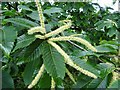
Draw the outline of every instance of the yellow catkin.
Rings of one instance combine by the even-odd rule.
[[[28,29],[28,34],[32,34],[36,32],[41,32],[43,35],[45,33],[45,29],[40,26],[36,26],[38,27],[34,27],[29,30]]]
[[[40,5],[39,0],[35,0],[36,2],[37,7],[39,15],[41,27],[42,26],[44,29],[45,27],[44,21],[43,14],[41,6],[41,3]],[[46,29],[44,32],[46,33]]]
[[[45,68],[45,67],[43,63],[38,73],[34,79],[28,87],[29,89],[36,85],[40,78]]]
[[[73,76],[67,68],[66,67],[66,72],[67,74],[74,83],[75,84],[76,83],[74,77]]]
[[[65,63],[66,63],[77,70],[88,76],[95,78],[97,78],[97,76],[92,73],[88,71],[83,69],[75,64],[73,62],[69,56],[55,43],[51,41],[48,40],[48,43],[52,45],[65,59]]]
[[[92,73],[88,71],[83,69],[84,68],[81,68],[75,64],[74,67],[75,69],[79,71],[88,76],[96,79],[98,77]]]
[[[65,30],[69,28],[70,28],[71,24],[72,23],[69,23],[65,25],[60,27],[57,29],[45,35],[45,37],[50,37],[54,35],[58,35],[56,34],[60,33]]]
[[[114,81],[118,79],[119,78],[119,74],[116,72],[112,72],[113,75],[112,80]]]
[[[51,90],[54,90],[55,88],[55,82],[52,76],[51,83]]]
[[[47,38],[43,35],[35,35],[35,37],[40,39],[44,39]]]
[[[97,52],[97,49],[94,47],[87,41],[79,37],[65,36],[62,37],[61,35],[61,37],[51,38],[50,37],[49,41],[65,41],[69,40],[76,41],[83,44],[90,49],[95,52]]]

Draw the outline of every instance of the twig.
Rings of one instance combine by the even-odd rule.
[[[73,42],[69,40],[66,42],[68,42],[78,48],[84,51],[87,51],[85,49]]]

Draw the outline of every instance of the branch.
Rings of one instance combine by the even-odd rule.
[[[83,51],[87,51],[85,49],[73,42],[69,40],[67,42],[73,45]]]

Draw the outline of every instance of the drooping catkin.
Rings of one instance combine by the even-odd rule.
[[[40,24],[44,29],[45,27],[44,21],[43,14],[41,6],[41,3],[40,5],[39,0],[35,0],[37,7],[37,8],[39,15],[40,20]],[[46,33],[46,29],[44,32]]]
[[[97,76],[92,73],[88,71],[83,69],[75,64],[73,62],[69,56],[55,43],[51,41],[48,40],[48,43],[54,47],[64,58],[65,59],[65,63],[66,63],[77,70],[88,76],[95,78],[97,78]]]
[[[55,82],[52,76],[51,83],[51,90],[55,90]]]
[[[71,24],[72,25],[70,21],[68,24],[67,22],[67,24],[62,26],[55,30],[45,35],[45,37],[50,37],[54,35],[58,35],[57,34],[62,32],[63,31],[69,28],[70,28]]]
[[[43,63],[38,73],[34,79],[28,87],[30,89],[34,86],[36,85],[40,78],[45,68],[44,64]]]
[[[96,79],[98,77],[96,75],[88,71],[83,69],[84,68],[81,68],[75,64],[74,63],[74,68],[84,74],[88,76]]]
[[[40,33],[45,34],[45,29],[43,27],[39,26],[35,27],[34,27],[29,30],[28,29],[28,34],[32,34],[36,32],[42,32]]]
[[[75,84],[76,83],[74,77],[73,76],[67,68],[66,67],[66,72],[67,74],[74,83]]]
[[[97,49],[94,47],[87,41],[79,37],[65,36],[60,36],[62,37],[50,38],[49,41],[65,41],[69,40],[76,41],[83,44],[90,49],[95,52],[97,52]]]

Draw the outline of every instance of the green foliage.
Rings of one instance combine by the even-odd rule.
[[[10,22],[18,25],[21,26],[28,28],[36,26],[38,26],[38,24],[29,20],[22,18],[8,18],[10,19],[5,19],[6,22]]]
[[[109,87],[108,88],[108,89],[113,88],[120,88],[120,83],[119,85],[120,79],[117,80],[113,81]]]
[[[39,16],[37,11],[33,11],[31,14],[27,15],[29,17],[34,20],[39,20]]]
[[[38,84],[39,88],[50,88],[51,86],[51,76],[50,78],[49,74],[45,73],[41,78]],[[43,84],[43,82],[44,82],[44,83]]]
[[[23,75],[23,79],[25,84],[26,85],[30,84],[33,79],[34,78],[32,78],[34,73],[37,66],[40,62],[40,60],[38,59],[35,60],[30,62],[26,65]]]
[[[1,85],[3,86],[2,87],[3,89],[8,88],[14,88],[14,83],[12,78],[9,73],[8,73],[4,71],[3,73],[2,71],[2,83],[5,83]]]
[[[23,48],[31,44],[35,39],[35,37],[26,35],[22,35],[17,38],[17,43],[15,47],[13,52],[18,49]]]
[[[1,41],[3,42],[0,42],[0,47],[2,51],[3,49],[3,52],[7,55],[9,55],[14,45],[14,42],[17,37],[17,31],[14,30],[16,29],[12,26],[4,26],[1,31],[0,34],[1,32]]]
[[[62,11],[62,9],[61,8],[53,7],[52,8],[44,10],[44,13],[51,16],[52,14],[57,13],[61,13]]]
[[[56,78],[59,77],[63,79],[65,75],[65,65],[63,57],[55,50],[57,49],[55,49],[47,43],[44,43],[43,46],[43,54],[42,52],[43,56],[43,61],[46,68],[46,70],[50,75],[51,76]]]
[[[83,45],[79,43],[74,44],[68,41],[64,42],[56,42],[71,58],[75,64],[86,70],[94,74],[99,77],[96,79],[91,78],[72,68],[66,65],[63,57],[54,47],[40,39],[36,39],[34,35],[28,35],[27,30],[33,27],[39,26],[39,17],[36,6],[35,7],[35,2],[2,2],[2,16],[0,16],[0,20],[2,25],[2,30],[0,30],[0,50],[2,51],[0,57],[2,64],[1,71],[2,69],[2,88],[17,88],[18,86],[21,88],[26,88],[31,82],[34,78],[43,62],[45,66],[45,70],[35,88],[51,88],[51,78],[53,77],[56,84],[56,88],[74,88],[87,89],[92,88],[92,90],[96,90],[100,88],[110,89],[114,88],[117,90],[120,86],[119,87],[120,79],[120,57],[119,59],[120,51],[120,43],[119,39],[120,31],[120,14],[117,12],[110,13],[110,8],[105,8],[101,7],[98,3],[80,2],[65,2],[67,3],[60,2],[56,2],[53,4],[46,2],[42,4],[43,14],[44,14],[45,26],[47,33],[56,29],[61,26],[58,22],[62,20],[69,19],[72,21],[72,26],[67,30],[60,34],[55,36],[69,36],[75,34],[80,34],[77,36],[82,38],[88,41],[94,46],[95,46],[98,52],[93,52],[89,50]],[[69,69],[73,76],[76,82],[75,84],[71,81],[69,77],[65,74],[66,72],[65,68]],[[118,73],[115,75],[112,73]],[[39,34],[38,32],[34,34]]]

